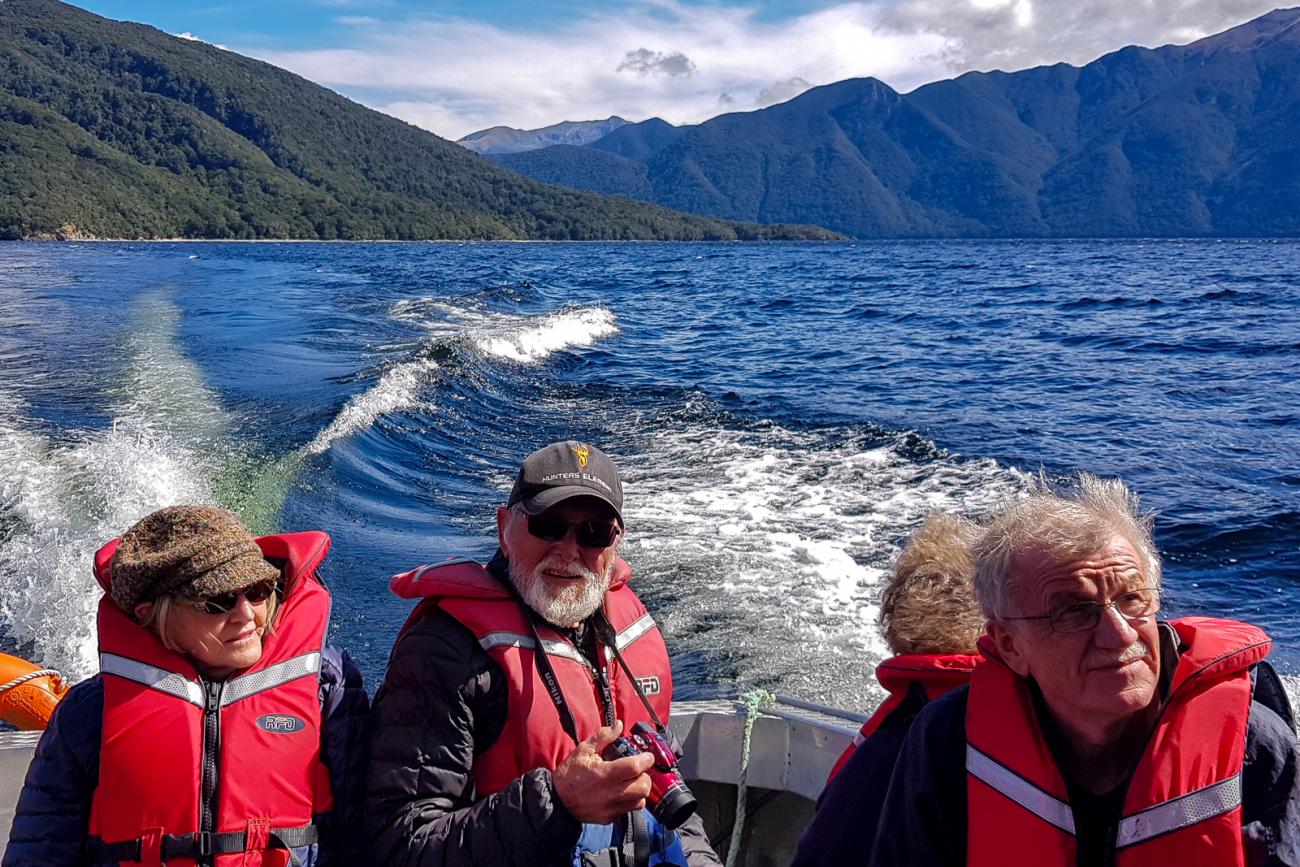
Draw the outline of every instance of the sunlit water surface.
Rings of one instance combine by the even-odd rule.
[[[95,670],[93,550],[154,508],[181,500],[226,503],[260,530],[325,528],[335,539],[324,573],[335,595],[334,634],[358,659],[372,688],[409,606],[386,592],[391,573],[457,553],[485,557],[494,547],[493,515],[523,454],[568,436],[602,445],[625,470],[633,579],[670,639],[680,697],[714,697],[757,685],[854,708],[875,703],[872,668],[886,653],[876,622],[882,579],[903,538],[934,508],[980,517],[1023,488],[1030,474],[1085,470],[1124,477],[1158,512],[1170,610],[1248,618],[1271,631],[1282,670],[1300,672],[1300,420],[1300,245],[1288,242],[1164,242],[739,244],[190,244],[0,245],[0,647],[83,676]]]

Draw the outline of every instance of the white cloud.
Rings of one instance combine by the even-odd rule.
[[[334,20],[340,24],[347,26],[362,26],[378,24],[380,19],[369,16],[340,16]]]
[[[211,45],[220,49],[228,51],[230,50],[228,46],[223,44],[212,43],[190,32],[186,31],[174,35],[178,38],[188,41],[199,42],[205,44]]]
[[[635,6],[601,7],[547,31],[526,32],[463,19],[416,17],[388,26],[358,28],[352,48],[258,53],[260,57],[346,93],[354,89],[368,94],[373,106],[452,139],[495,124],[534,129],[563,120],[587,120],[617,114],[635,121],[656,115],[675,123],[697,123],[724,110],[750,110],[792,97],[805,88],[853,77],[875,76],[901,91],[972,69],[1015,69],[1062,60],[1078,64],[1130,43],[1150,45],[1189,41],[1269,11],[1272,0],[880,0],[837,4],[779,22],[760,19],[753,8],[734,5],[687,5],[679,0],[634,0]],[[349,0],[317,0],[322,4],[342,6]]]

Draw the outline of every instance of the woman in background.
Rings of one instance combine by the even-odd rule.
[[[810,867],[814,865],[863,863],[869,855],[897,754],[914,718],[927,703],[967,683],[982,658],[975,647],[986,625],[973,592],[974,564],[971,549],[981,532],[980,525],[955,516],[934,512],[909,538],[890,575],[881,602],[881,630],[894,656],[879,664],[876,676],[888,694],[832,770],[812,823],[802,836],[793,867]]]
[[[265,866],[358,864],[352,818],[362,769],[362,730],[368,703],[358,671],[346,654],[326,642],[330,597],[315,573],[330,544],[325,533],[311,532],[254,538],[233,514],[210,506],[173,506],[147,516],[97,553],[96,576],[105,590],[98,616],[101,673],[75,686],[61,702],[37,748],[18,805],[2,867],[130,864]]]

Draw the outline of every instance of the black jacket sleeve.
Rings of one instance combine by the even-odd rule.
[[[895,726],[877,730],[860,745],[839,773],[828,784],[821,798],[812,822],[801,837],[793,867],[860,863],[873,846],[878,821],[895,762],[910,726]]]
[[[439,611],[417,622],[395,645],[383,686],[376,695],[371,717],[365,815],[373,862],[398,867],[492,867],[566,865],[581,828],[556,796],[549,770],[531,770],[494,795],[479,799],[473,781],[474,760],[499,737],[507,712],[504,680],[495,664],[467,629]]]
[[[1270,708],[1255,701],[1251,707],[1242,783],[1243,789],[1242,821],[1247,864],[1251,867],[1300,867],[1300,775],[1297,771],[1297,740],[1289,726]]]
[[[98,781],[100,741],[103,713],[103,685],[98,676],[75,685],[56,707],[48,727],[40,739],[19,797],[3,861],[3,867],[73,867],[84,863],[92,798]]]
[[[319,693],[322,712],[321,757],[328,770],[333,803],[332,812],[317,819],[322,831],[317,867],[330,867],[363,863],[364,841],[361,820],[365,763],[365,727],[369,704],[359,671],[347,653],[331,644],[326,644],[322,654]]]
[[[677,829],[689,867],[722,867],[722,862],[709,841],[702,819],[698,813],[693,815]]]
[[[965,728],[968,687],[962,687],[930,703],[917,717],[904,739],[886,791],[869,864],[873,867],[912,867],[917,864],[932,867],[963,867],[966,859]]]

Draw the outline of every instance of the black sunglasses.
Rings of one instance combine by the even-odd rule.
[[[559,541],[566,537],[570,528],[574,529],[576,541],[582,547],[597,549],[606,548],[613,544],[621,531],[618,525],[610,522],[589,520],[580,522],[570,522],[560,516],[544,514],[527,517],[527,526],[530,534],[537,538],[548,541]]]
[[[277,580],[270,580],[246,587],[240,590],[197,599],[183,599],[186,604],[201,612],[214,615],[228,613],[238,605],[240,597],[246,598],[250,604],[255,605],[264,602],[275,592]]]

